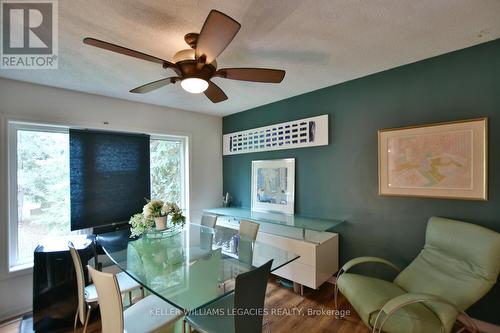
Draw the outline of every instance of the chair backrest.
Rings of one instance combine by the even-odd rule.
[[[85,280],[83,268],[80,257],[78,252],[75,248],[72,242],[68,242],[68,246],[75,270],[77,282],[78,302],[78,317],[81,323],[83,324],[85,320],[87,309],[85,298]]]
[[[217,219],[217,215],[208,214],[204,214],[202,215],[201,224],[202,226],[206,226],[212,228],[214,228],[216,224]]]
[[[101,316],[102,329],[102,333],[123,333],[124,329],[123,306],[119,286],[116,278],[114,274],[101,272],[89,266],[87,267],[96,287],[98,296]]]
[[[500,234],[496,232],[477,225],[439,217],[430,217],[427,227],[425,245],[423,249],[410,265],[397,276],[394,282],[409,292],[433,294],[441,297],[456,305],[460,309],[465,310],[481,298],[495,285],[500,269]],[[442,305],[430,304],[428,304],[439,316],[449,314],[450,308]]]
[[[252,265],[253,261],[254,243],[254,241],[248,239],[242,238],[238,241],[238,257],[239,261],[243,262],[249,265]]]
[[[213,232],[208,232],[205,230],[200,230],[200,248],[203,250],[212,250],[214,234]]]
[[[253,240],[256,240],[260,224],[250,221],[244,220],[240,220],[239,231],[240,236],[248,237],[249,238]]]
[[[272,264],[272,259],[270,261],[254,270],[238,275],[235,282],[234,305],[237,311],[234,317],[235,329],[235,333],[258,333],[262,332],[263,314],[264,304],[267,284]],[[237,315],[239,311],[242,315]]]

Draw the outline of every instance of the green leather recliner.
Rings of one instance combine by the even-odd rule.
[[[430,217],[427,227],[425,246],[417,257],[391,282],[348,272],[353,266],[364,263],[373,262],[387,265],[399,271],[397,267],[385,259],[373,257],[363,257],[354,259],[346,263],[339,271],[335,291],[335,303],[337,307],[337,294],[339,290],[348,300],[359,315],[364,323],[373,329],[391,333],[417,333],[450,332],[458,315],[480,299],[495,285],[500,271],[500,234],[496,232],[477,225],[438,217]]]

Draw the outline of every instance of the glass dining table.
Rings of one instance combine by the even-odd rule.
[[[273,259],[271,272],[300,257],[292,253],[265,243],[239,236],[237,230],[219,227],[211,228],[190,223],[180,230],[147,233],[138,238],[131,238],[129,229],[104,233],[97,236],[97,241],[112,262],[134,279],[146,289],[182,311],[191,311],[208,304],[234,291],[234,283],[231,283],[239,274],[250,271]]]

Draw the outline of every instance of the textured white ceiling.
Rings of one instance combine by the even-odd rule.
[[[0,70],[0,76],[14,79],[165,106],[220,115],[226,115],[430,57],[495,39],[500,37],[500,0],[246,0],[119,0],[60,0],[59,5],[59,70]],[[131,88],[174,74],[158,65],[84,45],[81,40],[87,36],[101,39],[170,60],[176,51],[187,47],[183,39],[185,33],[199,31],[210,9],[219,9],[242,23],[242,28],[232,43],[217,60],[220,67],[261,67],[285,69],[287,73],[282,84],[263,84],[214,79],[230,98],[225,102],[213,104],[203,94],[193,95],[183,91],[180,85],[171,85],[145,95],[135,95],[128,92]]]

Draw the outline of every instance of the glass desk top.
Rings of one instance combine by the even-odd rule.
[[[205,209],[204,212],[205,212],[217,215],[233,217],[239,219],[244,219],[253,221],[259,223],[267,223],[315,231],[322,232],[331,230],[346,221],[342,220],[326,219],[307,217],[303,216],[268,212],[254,211],[245,208],[229,207],[225,207],[223,208],[215,208]]]
[[[247,272],[273,259],[272,271],[277,269],[298,258],[297,255],[261,242],[243,238],[238,235],[238,231],[224,228],[218,228],[214,229],[200,225],[190,224],[180,231],[164,238],[154,238],[144,235],[137,239],[129,238],[130,233],[128,229],[105,233],[97,236],[97,241],[115,264],[148,290],[182,310],[193,310],[209,303],[233,291],[234,283],[226,283],[242,273]]]

